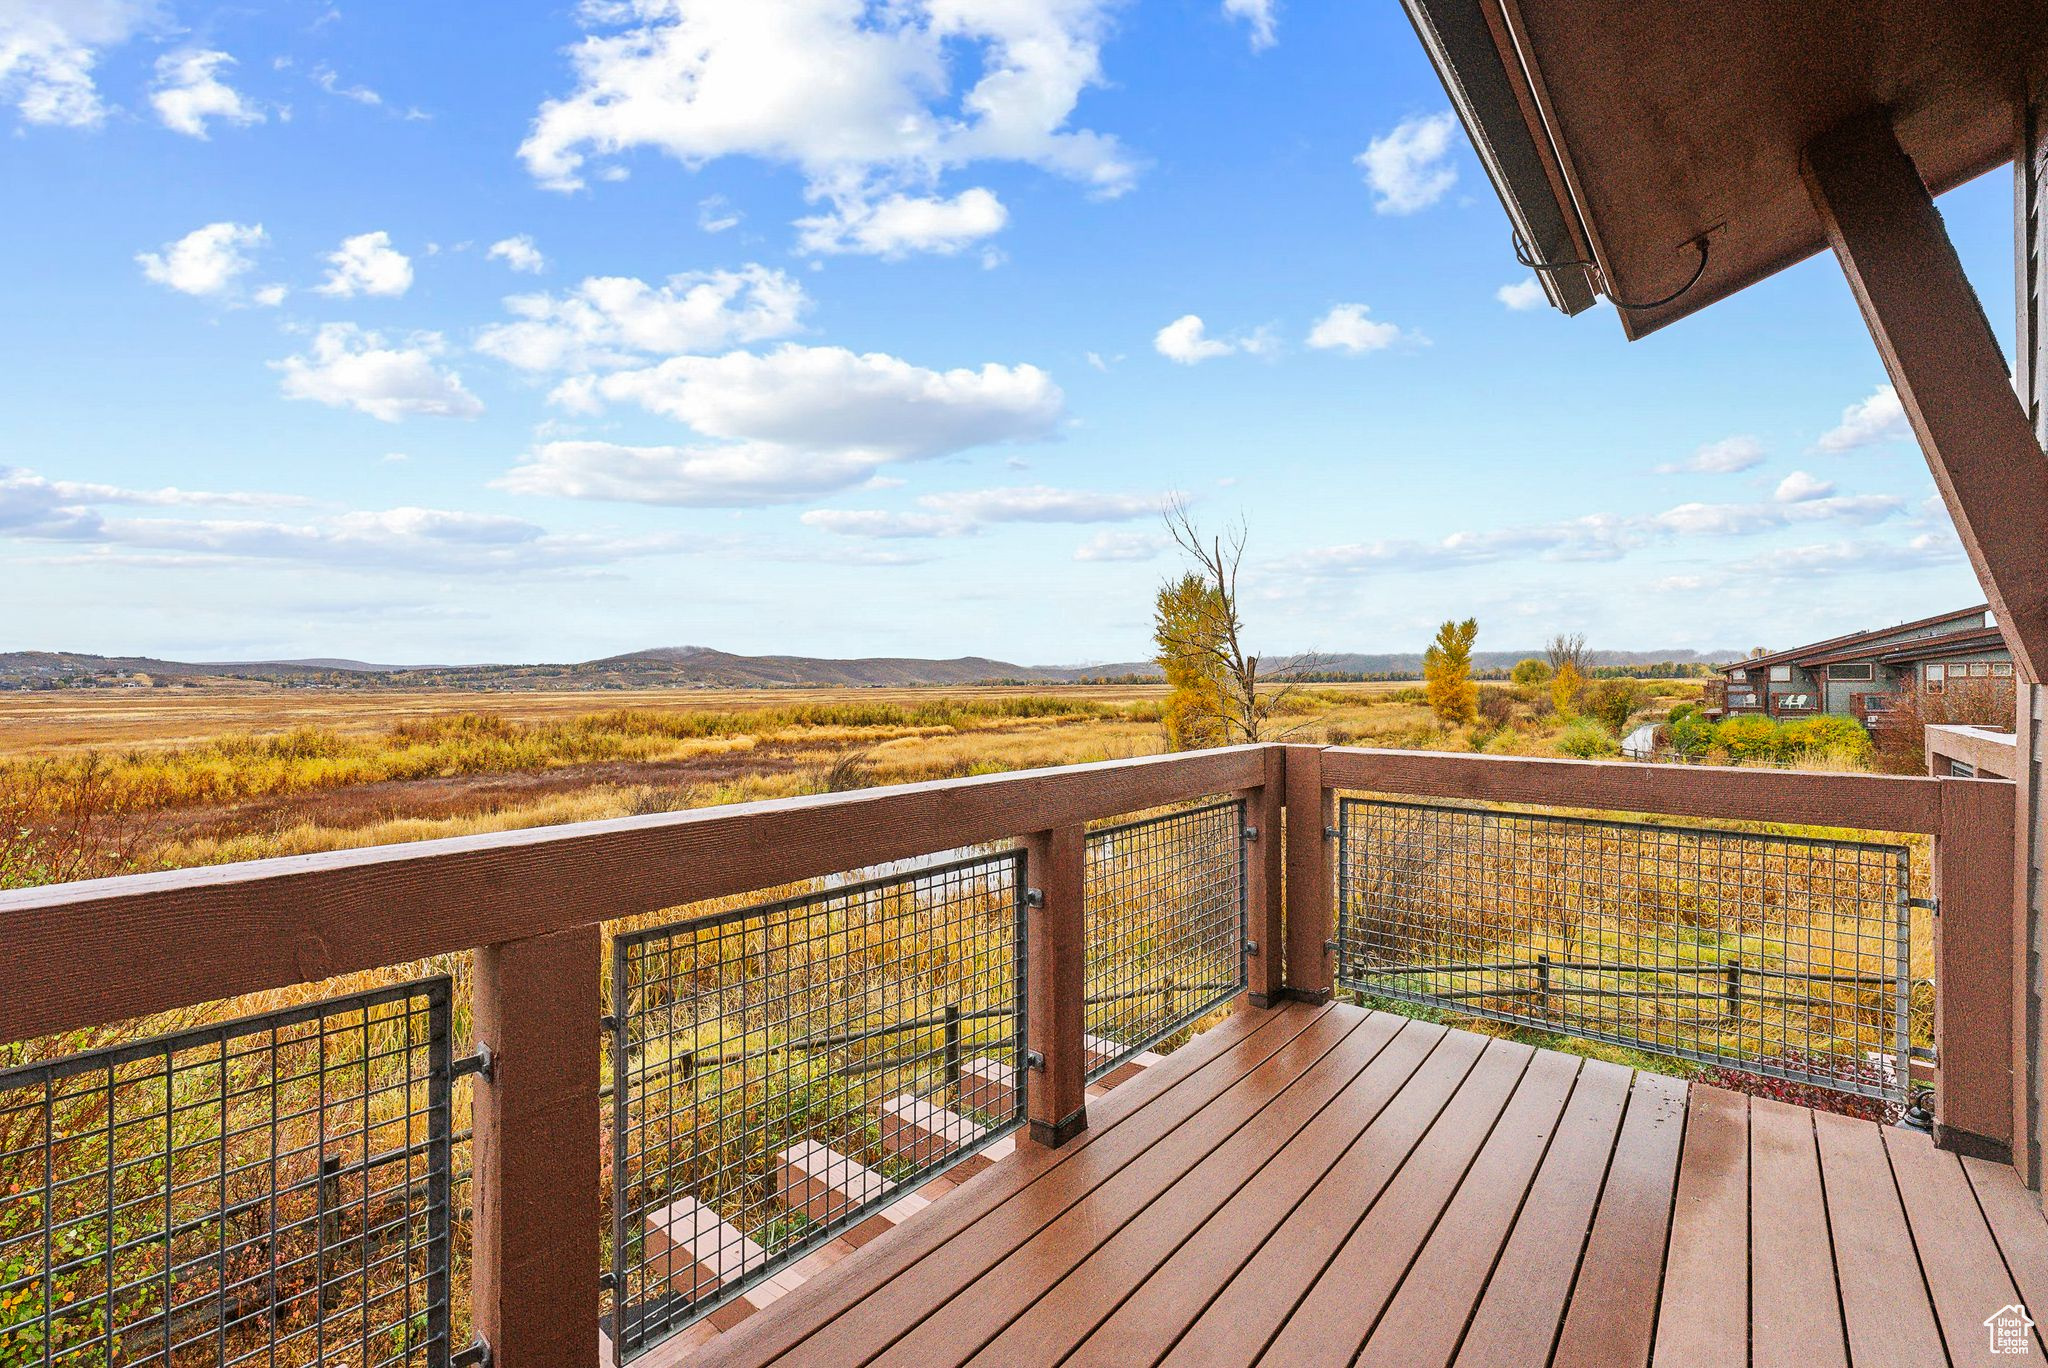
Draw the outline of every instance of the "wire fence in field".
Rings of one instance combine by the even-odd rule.
[[[1245,804],[1234,799],[1090,831],[1086,850],[1086,1030],[1092,1077],[1099,1077],[1239,995],[1245,984]]]
[[[0,1364],[104,1368],[345,1363],[361,1368],[440,1368],[450,1357],[450,980],[439,976],[0,1072]]]
[[[612,1333],[621,1357],[633,1357],[834,1237],[907,1186],[954,1166],[1016,1127],[1024,1107],[1023,856],[1013,851],[928,866],[866,882],[620,935],[612,943]]]
[[[1339,804],[1338,982],[1364,994],[1530,1026],[1861,1096],[1900,1101],[1908,1084],[1909,906],[1907,850],[1895,845],[1778,836],[1446,805],[1345,798]]]

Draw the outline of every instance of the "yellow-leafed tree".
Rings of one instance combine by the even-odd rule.
[[[1549,687],[1555,711],[1561,716],[1568,717],[1577,715],[1586,685],[1585,678],[1575,662],[1567,660],[1556,671],[1550,680]]]
[[[1424,656],[1425,685],[1429,705],[1440,722],[1447,726],[1472,722],[1477,718],[1478,689],[1471,676],[1473,646],[1477,631],[1476,619],[1469,618],[1462,622],[1445,621]]]
[[[1160,587],[1155,604],[1155,638],[1157,659],[1169,689],[1162,722],[1173,750],[1189,750],[1228,744],[1224,670],[1220,662],[1224,642],[1226,610],[1215,585],[1201,575],[1189,573]]]

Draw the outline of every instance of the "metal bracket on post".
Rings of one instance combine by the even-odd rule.
[[[1043,909],[1045,905],[1045,898],[1042,890],[1035,888],[1025,890],[1024,900],[1027,907],[1034,909]]]
[[[1322,834],[1326,840],[1335,840],[1339,838],[1340,833],[1338,827],[1331,825],[1323,828]]]
[[[473,1074],[486,1084],[494,1081],[496,1058],[487,1042],[477,1041],[473,1055],[452,1062],[450,1073],[451,1079]]]
[[[1241,839],[1247,842],[1256,842],[1260,836],[1260,829],[1255,825],[1248,825],[1241,830]]]
[[[448,1361],[451,1368],[490,1368],[492,1357],[490,1345],[479,1337],[468,1347],[451,1355]]]
[[[1025,1052],[1025,1067],[1030,1070],[1043,1071],[1045,1064],[1043,1053],[1034,1050]]]

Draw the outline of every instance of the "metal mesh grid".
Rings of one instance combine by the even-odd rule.
[[[120,1366],[349,1364],[351,1368],[436,1368],[449,1362],[449,979],[433,978],[0,1072],[0,1365]]]
[[[614,941],[612,1280],[615,1340],[630,1358],[828,1240],[906,1186],[948,1168],[1017,1126],[1023,1114],[1023,856],[1015,851],[941,865],[619,937]]]
[[[1245,806],[1232,800],[1101,829],[1088,834],[1086,861],[1086,1014],[1091,1079],[1101,1076],[1239,994],[1245,988]]]
[[[1339,983],[1368,995],[1435,1006],[1869,1097],[1900,1101],[1907,1083],[1908,859],[1905,847],[1351,798],[1339,804]]]

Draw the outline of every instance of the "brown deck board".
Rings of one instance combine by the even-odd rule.
[[[1754,1368],[1848,1368],[1831,1237],[1811,1110],[1762,1097],[1751,1102],[1750,1207],[1751,1362]]]
[[[1686,1134],[1687,1097],[1685,1084],[1661,1075],[1637,1074],[1553,1360],[1553,1368],[1639,1368],[1649,1357],[1682,1137]]]
[[[1008,1201],[947,1240],[936,1257],[927,1257],[861,1298],[859,1315],[836,1318],[804,1345],[805,1360],[844,1365],[862,1364],[959,1293],[975,1279],[1086,1199],[1078,1221],[1109,1228],[1128,1217],[1130,1204],[1191,1165],[1282,1092],[1293,1074],[1310,1066],[1356,1026],[1356,1019],[1326,1011],[1312,1018],[1299,1033],[1235,1078],[1216,1073],[1211,1083],[1224,1082],[1169,1131],[1125,1127],[1048,1170]],[[1277,1056],[1286,1062],[1279,1068],[1265,1067]]]
[[[1404,1083],[1442,1030],[1420,1024],[1384,1021],[1370,1056],[1361,1047],[1342,1059],[1336,1050],[1326,1058],[1330,1076],[1289,1093],[1258,1126],[1246,1126],[1183,1181],[1172,1184],[1144,1212],[1083,1258],[1076,1258],[1070,1271],[981,1349],[973,1362],[987,1364],[1056,1363],[1098,1324],[1130,1290],[1155,1274],[1160,1263],[1245,1189],[1272,1171],[1324,1170]],[[954,1305],[969,1304],[969,1315],[983,1315],[986,1305],[976,1288]],[[1393,1041],[1411,1036],[1413,1042],[1396,1051]]]
[[[1459,1368],[1520,1368],[1549,1362],[1629,1097],[1632,1072],[1624,1067],[1599,1061],[1586,1062],[1559,1130],[1530,1190],[1525,1206],[1472,1318],[1455,1360]]]
[[[1959,1364],[2010,1364],[2016,1355],[1991,1355],[1984,1319],[1997,1310],[2020,1300],[2002,1255],[1956,1155],[1934,1149],[1927,1137],[1890,1128],[1882,1132],[1920,1257],[1920,1263],[1951,1360]]]
[[[1268,1340],[1299,1323],[1295,1308],[1314,1293],[1330,1265],[1347,1247],[1374,1252],[1396,1244],[1417,1247],[1514,1091],[1535,1052],[1530,1047],[1498,1039],[1489,1041],[1480,1059],[1447,1102],[1431,1128],[1370,1207],[1331,1208],[1327,1202],[1305,1203],[1164,1360],[1171,1364],[1242,1364],[1263,1360]]]
[[[1292,1147],[1231,1199],[1223,1211],[1161,1266],[1152,1278],[1134,1289],[1107,1320],[1082,1332],[1087,1337],[1067,1361],[1068,1368],[1122,1368],[1126,1365],[1154,1362],[1173,1344],[1199,1309],[1206,1307],[1311,1191],[1337,1176],[1335,1167],[1377,1129],[1381,1141],[1413,1121],[1418,1116],[1434,1117],[1441,1095],[1446,1095],[1480,1052],[1477,1037],[1412,1022],[1366,1074],[1377,1090],[1376,1071],[1400,1090],[1377,1113],[1360,1104],[1373,1096],[1363,1080],[1342,1111],[1333,1108],[1322,1117],[1331,1123],[1310,1140]],[[1376,1148],[1388,1153],[1397,1147],[1390,1142]]]
[[[1923,1280],[1919,1277],[1917,1255],[1877,1124],[1816,1111],[1813,1116],[1833,1240],[1837,1279],[1851,1359],[1857,1368],[1914,1368],[1943,1361],[1943,1346]]]
[[[1027,1144],[858,1249],[850,1236],[836,1261],[808,1280],[781,1279],[706,1323],[735,1327],[688,1358],[693,1368],[886,1364],[1101,1368],[1159,1364],[1353,1364],[1363,1368],[1720,1368],[1721,1364],[1872,1368],[2017,1362],[1989,1354],[1984,1318],[2014,1302],[2048,1307],[2048,1221],[2008,1166],[1938,1152],[1926,1136],[1354,1007],[1298,1005],[1239,1014],[1091,1107],[1091,1130],[1057,1152]],[[699,1330],[650,1356],[673,1362]]]
[[[1090,1130],[1057,1151],[1021,1142],[1013,1158],[976,1176],[952,1194],[942,1206],[880,1234],[863,1247],[859,1258],[844,1260],[808,1284],[773,1317],[764,1318],[708,1347],[694,1363],[713,1368],[726,1364],[763,1364],[782,1356],[922,1260],[930,1252],[1031,1185],[1041,1175],[1072,1161],[1109,1169],[1149,1144],[1154,1127],[1176,1123],[1205,1103],[1221,1083],[1243,1075],[1328,1009],[1292,1005],[1266,1012],[1242,1011],[1175,1054],[1168,1064],[1090,1105]],[[1142,1113],[1145,1125],[1125,1130],[1125,1123]]]
[[[2039,1201],[2025,1189],[2012,1165],[1966,1156],[1961,1162],[2023,1303],[2030,1308],[2048,1308],[2048,1224]],[[2042,1337],[2038,1326],[2034,1334],[2038,1348]]]
[[[1354,1332],[1330,1337],[1331,1348],[1346,1352],[1352,1339],[1360,1342],[1359,1368],[1442,1368],[1451,1361],[1473,1308],[1479,1299],[1576,1086],[1583,1061],[1545,1051],[1532,1061],[1516,1094],[1461,1183],[1456,1194],[1367,1338],[1355,1330],[1367,1321],[1362,1298],[1343,1318]],[[1349,1351],[1329,1361],[1349,1362]]]
[[[1361,1071],[1395,1033],[1388,1025],[1333,1015],[1330,1020],[1353,1028],[1327,1044],[1319,1058],[1309,1058],[1312,1032],[1305,1033],[1246,1080],[1096,1191],[1088,1202],[1070,1209],[997,1263],[874,1361],[891,1364],[942,1364],[962,1362],[1106,1242],[1137,1231],[1136,1237],[1175,1242],[1174,1223],[1197,1224],[1200,1217],[1186,1211],[1212,1192],[1219,1203]],[[1162,1213],[1163,1193],[1179,1198]]]
[[[1657,1325],[1654,1361],[1658,1368],[1718,1368],[1747,1361],[1749,1325],[1749,1098],[1714,1088],[1697,1085],[1691,1089]]]

